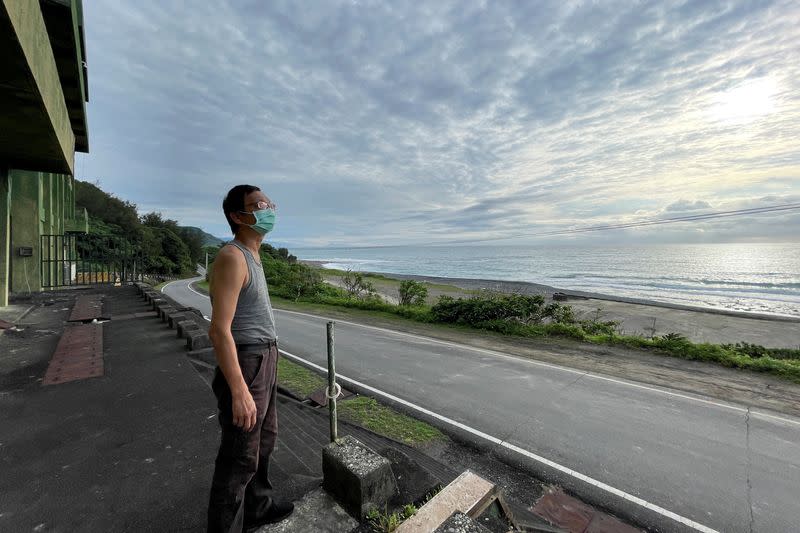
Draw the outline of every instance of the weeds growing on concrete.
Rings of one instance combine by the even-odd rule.
[[[416,507],[412,504],[407,504],[399,511],[389,513],[387,508],[382,512],[374,508],[369,511],[366,517],[369,525],[377,533],[390,533],[396,530],[403,521],[414,515],[417,511]]]

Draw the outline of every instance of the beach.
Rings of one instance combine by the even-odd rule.
[[[649,336],[678,333],[695,342],[705,342],[718,344],[744,342],[777,348],[800,348],[800,318],[765,314],[747,313],[722,309],[703,308],[623,297],[599,293],[571,290],[567,287],[554,287],[528,282],[465,278],[456,278],[371,272],[362,272],[396,280],[412,279],[426,283],[428,287],[428,304],[434,304],[441,295],[466,298],[483,292],[512,294],[541,295],[549,302],[555,293],[565,294],[567,299],[558,303],[571,306],[579,318],[619,322],[620,333]],[[395,283],[388,282],[384,283],[379,279],[371,279],[378,293],[391,303],[395,303],[398,295]],[[323,276],[327,282],[337,285],[341,284],[338,275],[325,272]],[[321,268],[329,262],[323,261],[299,260],[303,263]]]

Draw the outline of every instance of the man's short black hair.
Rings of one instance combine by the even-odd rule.
[[[238,228],[239,224],[232,220],[229,213],[233,212],[244,211],[245,197],[249,194],[256,191],[260,191],[260,188],[250,185],[237,185],[230,190],[225,197],[222,205],[226,219],[230,225],[232,233],[235,235]]]

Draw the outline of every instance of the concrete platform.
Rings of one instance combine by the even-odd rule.
[[[288,519],[278,524],[267,525],[259,529],[257,533],[294,533],[298,532],[311,533],[335,533],[348,532],[358,527],[359,523],[348,514],[323,489],[318,488],[305,495],[301,500],[296,503],[294,512]]]
[[[204,531],[208,494],[219,433],[213,396],[183,354],[183,344],[151,314],[138,318],[114,320],[114,316],[133,315],[146,309],[147,303],[132,294],[133,288],[108,289],[97,291],[108,295],[103,308],[113,319],[103,324],[104,372],[102,376],[42,387],[42,380],[71,310],[75,295],[51,293],[46,297],[57,300],[53,305],[39,305],[23,319],[23,332],[0,336],[0,461],[3,474],[0,478],[0,531]]]
[[[11,326],[24,317],[24,315],[34,308],[33,305],[25,303],[26,304],[12,304],[5,306],[0,306],[0,335],[2,335],[4,330],[9,326]]]

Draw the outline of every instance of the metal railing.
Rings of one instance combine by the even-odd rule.
[[[56,288],[74,286],[103,284],[120,285],[142,280],[143,274],[141,267],[143,263],[141,251],[127,242],[122,242],[112,236],[76,233],[41,235],[40,262],[41,288]]]

